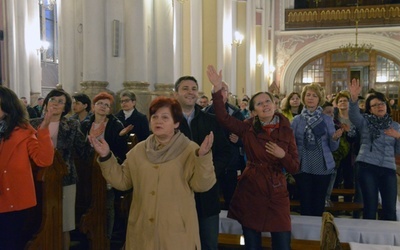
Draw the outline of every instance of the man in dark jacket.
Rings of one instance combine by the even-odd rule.
[[[33,108],[29,105],[26,97],[21,97],[20,99],[26,108],[29,116],[29,119],[37,118],[38,116],[38,115],[34,108]]]
[[[123,124],[125,128],[129,125],[133,125],[133,129],[129,133],[134,133],[137,137],[139,142],[144,140],[148,137],[150,133],[148,120],[146,116],[138,111],[135,107],[136,103],[136,95],[131,91],[128,90],[121,92],[120,96],[121,110],[115,115]]]
[[[198,84],[196,79],[191,76],[183,76],[176,81],[175,86],[175,96],[181,105],[185,119],[181,121],[179,128],[181,132],[185,134],[190,139],[200,145],[206,136],[212,131],[214,134],[214,143],[212,149],[213,157],[213,161],[217,178],[223,176],[226,170],[226,167],[231,158],[229,145],[227,140],[224,137],[222,129],[216,121],[215,116],[206,113],[202,111],[200,106],[196,104],[198,96]],[[195,193],[196,206],[198,215],[199,223],[200,237],[202,249],[209,249],[218,250],[219,219],[220,206],[219,199],[219,186],[218,181],[209,191],[201,193]]]
[[[244,153],[242,141],[235,134],[231,133],[227,129],[223,128],[225,139],[229,141],[229,145],[231,152],[231,158],[227,167],[226,171],[219,180],[225,203],[223,208],[227,210],[236,187],[237,181],[238,171],[242,172],[245,168]],[[229,115],[239,120],[243,121],[244,117],[239,108],[233,105],[228,102],[229,94],[229,88],[226,82],[222,82],[222,92],[223,100],[226,109]],[[206,108],[204,112],[215,114],[214,107],[213,103]]]

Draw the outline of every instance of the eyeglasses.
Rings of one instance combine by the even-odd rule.
[[[371,105],[371,108],[374,108],[386,106],[386,103],[385,102],[382,102],[378,103]]]
[[[53,97],[52,97],[50,98],[49,98],[48,102],[56,104],[62,105],[66,104],[64,103],[66,102],[60,99],[57,99]]]
[[[101,106],[106,108],[110,108],[110,105],[106,103],[100,102],[96,102],[95,105],[97,106]]]
[[[121,98],[120,103],[127,103],[133,100],[129,99],[122,99]]]

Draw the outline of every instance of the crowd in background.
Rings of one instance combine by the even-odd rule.
[[[388,100],[382,93],[371,90],[363,98],[359,82],[353,78],[347,90],[327,96],[319,84],[306,84],[301,93],[293,92],[283,98],[267,92],[259,92],[250,97],[245,95],[236,103],[230,103],[229,85],[222,80],[222,73],[209,65],[207,74],[212,86],[212,97],[199,96],[198,81],[192,76],[181,76],[175,83],[174,98],[157,97],[150,105],[148,116],[136,109],[136,95],[131,91],[122,91],[118,98],[122,110],[113,111],[115,97],[103,91],[91,99],[82,93],[71,95],[60,88],[53,90],[45,97],[39,97],[36,107],[29,106],[25,97],[17,98],[13,92],[3,87],[0,92],[0,155],[6,154],[2,146],[10,142],[10,134],[17,133],[18,128],[36,131],[31,139],[47,151],[58,150],[67,166],[68,173],[63,180],[63,213],[64,249],[70,249],[70,231],[75,229],[75,207],[77,175],[73,157],[90,158],[97,152],[98,160],[107,183],[107,237],[111,239],[114,221],[114,199],[118,192],[133,191],[133,199],[129,217],[135,223],[129,223],[126,238],[127,250],[138,244],[142,249],[187,246],[187,248],[218,249],[219,215],[221,209],[229,210],[228,216],[240,222],[248,249],[261,249],[261,232],[271,232],[273,249],[290,249],[291,228],[290,217],[290,199],[300,200],[300,215],[321,216],[325,208],[338,201],[331,195],[333,188],[355,189],[355,197],[344,197],[346,202],[364,203],[363,219],[377,219],[378,204],[383,208],[379,219],[396,221],[397,184],[395,154],[400,152],[400,125],[390,117],[391,109],[397,109],[394,100]],[[11,200],[4,200],[4,184],[0,190],[0,204],[11,204],[0,211],[0,217],[9,222],[15,219],[21,226],[23,215],[14,215],[15,211],[23,211],[37,203],[32,202],[14,209]],[[34,156],[29,144],[27,158],[33,158],[40,166],[49,166],[49,159],[39,155]],[[127,141],[130,133],[136,134],[139,143],[128,153]],[[13,247],[15,237],[0,238],[0,250],[2,241]],[[13,109],[20,122],[16,123],[9,120]],[[0,181],[8,183],[4,173]],[[353,218],[360,218],[360,213],[353,213]],[[6,166],[0,164],[0,171],[10,167]],[[9,102],[16,107],[6,106],[5,101]]]

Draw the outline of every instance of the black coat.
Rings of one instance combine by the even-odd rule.
[[[189,128],[186,118],[180,122],[179,130],[183,133],[191,140],[200,145],[208,134],[213,130],[214,136],[214,142],[212,148],[214,168],[217,178],[225,173],[227,165],[230,161],[231,155],[228,141],[225,138],[222,129],[217,122],[214,115],[206,113],[201,110],[200,106],[196,105],[195,108],[195,114]],[[218,181],[209,191],[201,193],[195,193],[195,196],[197,212],[199,217],[204,218],[219,214],[220,210],[219,191]]]
[[[144,114],[140,113],[136,108],[128,119],[125,119],[125,116],[123,110],[121,110],[117,113],[114,115],[123,123],[124,127],[125,127],[131,124],[132,125],[134,126],[130,133],[134,133],[137,137],[139,142],[144,140],[150,135],[149,124],[147,117]]]
[[[117,158],[120,165],[124,161],[126,157],[126,153],[128,152],[127,140],[127,136],[119,136],[119,132],[124,128],[123,124],[113,115],[107,115],[108,121],[105,129],[104,136],[105,141],[109,144],[110,149]],[[92,115],[89,120],[83,121],[81,125],[82,131],[85,135],[89,135],[90,130],[95,118],[95,115]]]
[[[227,168],[229,171],[233,171],[236,173],[237,170],[241,170],[243,173],[244,167],[245,169],[245,164],[243,152],[243,144],[241,139],[238,140],[238,142],[234,143],[229,140],[229,136],[231,133],[228,129],[224,128],[221,129],[225,132],[224,133],[225,137],[229,144],[231,151],[231,156],[232,156],[228,165]],[[240,110],[236,107],[228,103],[225,103],[225,107],[227,110],[229,109],[233,111],[230,115],[230,116],[234,117],[239,120],[242,121],[245,119],[243,115]],[[215,115],[214,105],[212,104],[205,109],[205,112],[210,113]]]

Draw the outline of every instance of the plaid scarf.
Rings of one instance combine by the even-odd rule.
[[[364,113],[366,114],[363,114],[365,119],[367,120],[367,125],[369,129],[370,133],[371,142],[380,137],[381,133],[380,130],[387,129],[389,128],[392,122],[392,118],[387,114],[386,114],[382,117],[377,117],[376,115],[368,114]]]
[[[305,144],[306,148],[311,149],[315,148],[317,144],[316,138],[320,138],[324,132],[323,126],[324,124],[322,116],[322,111],[323,111],[322,107],[319,106],[314,112],[309,111],[307,108],[303,108],[303,109],[300,115],[305,118],[306,122],[306,124],[304,134]]]

